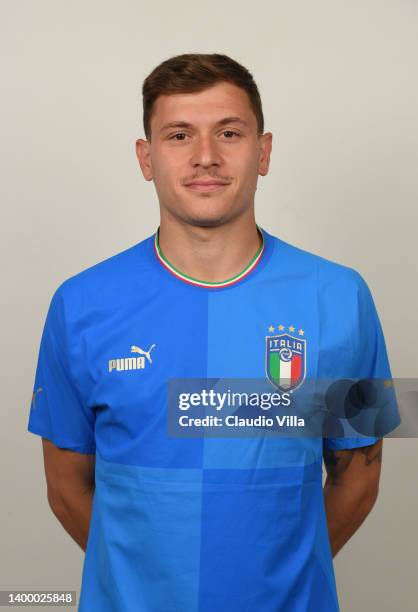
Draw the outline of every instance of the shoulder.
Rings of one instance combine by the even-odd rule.
[[[357,294],[368,290],[367,284],[360,272],[349,266],[300,247],[285,241],[275,236],[271,236],[277,245],[274,252],[275,264],[275,268],[283,273],[287,273],[291,276],[298,276],[302,279],[310,280],[316,283],[318,289],[326,292],[333,291],[340,295],[343,291],[352,294]]]
[[[148,269],[146,254],[146,248],[149,240],[154,236],[150,236],[145,239],[92,265],[65,279],[58,285],[53,293],[52,302],[63,305],[67,308],[72,308],[78,310],[84,310],[88,307],[98,307],[102,304],[117,303],[128,290],[132,291],[132,279],[139,280],[145,276]]]

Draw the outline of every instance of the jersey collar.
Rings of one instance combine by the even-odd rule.
[[[209,288],[214,288],[227,287],[240,281],[254,270],[261,258],[265,249],[265,241],[264,234],[261,228],[256,224],[257,229],[262,239],[262,243],[255,255],[243,270],[238,274],[224,281],[215,282],[203,281],[184,274],[170,263],[163,254],[159,242],[159,226],[154,236],[154,250],[158,259],[163,266],[176,277],[190,284],[197,286]]]

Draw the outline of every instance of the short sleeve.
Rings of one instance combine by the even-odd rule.
[[[87,408],[72,374],[71,361],[68,348],[69,343],[68,330],[65,320],[64,300],[61,289],[62,285],[55,292],[51,300],[44,325],[40,343],[27,430],[51,441],[58,447],[68,449],[86,454],[95,454],[94,424],[95,416],[93,410]]]
[[[347,302],[355,305],[355,315],[352,319],[353,323],[352,335],[353,351],[352,362],[349,367],[350,379],[366,381],[372,384],[374,378],[376,389],[387,381],[391,382],[392,377],[386,345],[380,321],[371,292],[366,282],[358,272],[353,270],[355,283],[354,290],[355,294],[351,302],[348,298]],[[373,444],[379,440],[385,435],[396,428],[400,423],[400,416],[393,387],[387,394],[391,398],[380,409],[377,430],[377,436],[369,436],[363,435],[356,437],[323,438],[323,448],[327,450],[339,450],[356,448]]]

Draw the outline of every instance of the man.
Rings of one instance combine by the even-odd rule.
[[[264,379],[272,391],[295,392],[310,378],[347,379],[391,377],[380,322],[368,286],[356,271],[302,250],[268,233],[255,223],[254,198],[258,177],[268,173],[273,134],[264,132],[262,108],[257,86],[248,70],[227,56],[216,54],[186,54],[163,61],[143,82],[145,139],[137,140],[136,152],[144,178],[155,183],[160,207],[160,224],[154,235],[64,281],[53,295],[43,331],[28,430],[42,437],[50,507],[68,532],[85,552],[79,610],[91,612],[129,611],[158,612],[308,612],[333,612],[339,610],[332,559],[365,519],[377,499],[383,437],[367,436],[301,437],[169,435],[169,381],[188,381],[220,379]],[[322,490],[322,459],[328,475]]]

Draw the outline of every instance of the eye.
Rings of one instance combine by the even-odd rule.
[[[176,138],[179,136],[186,136],[186,134],[184,133],[177,133],[169,137],[170,140],[184,140],[184,138]]]
[[[229,134],[234,135],[238,137],[241,135],[233,131],[229,130],[226,131],[224,131],[223,134],[226,135],[224,134]],[[231,138],[226,138],[229,139]]]

